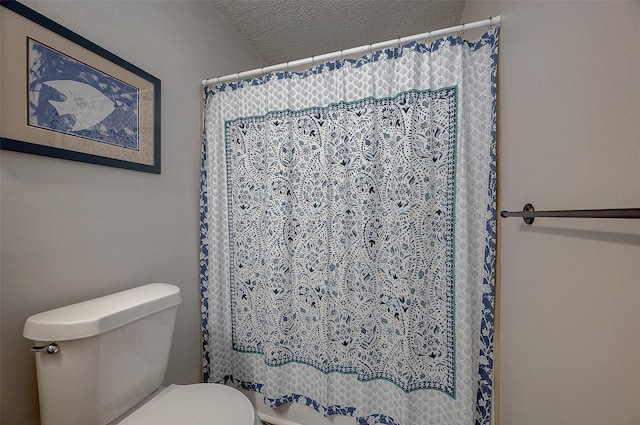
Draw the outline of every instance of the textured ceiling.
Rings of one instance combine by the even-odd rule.
[[[256,53],[264,59],[267,66],[340,50],[458,25],[465,5],[465,1],[433,0],[209,0],[222,17],[228,22]]]

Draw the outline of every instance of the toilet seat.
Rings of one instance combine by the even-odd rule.
[[[180,424],[199,425],[256,425],[260,423],[248,398],[238,390],[224,385],[204,383],[206,384],[176,385],[171,385],[118,424],[121,425],[176,425]]]

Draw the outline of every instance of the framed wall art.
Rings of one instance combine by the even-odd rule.
[[[160,116],[161,83],[159,79],[18,2],[2,0],[0,12],[1,43],[0,72],[0,137],[0,148],[15,151],[123,168],[159,174],[161,170]]]

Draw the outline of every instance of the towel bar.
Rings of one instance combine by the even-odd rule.
[[[500,216],[504,218],[513,217],[522,217],[525,223],[529,225],[533,223],[535,217],[552,217],[575,218],[602,218],[625,219],[640,219],[640,208],[605,209],[570,210],[540,211],[536,211],[532,204],[527,203],[521,212],[501,211]]]

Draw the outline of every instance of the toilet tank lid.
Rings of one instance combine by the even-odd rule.
[[[25,324],[23,332],[23,336],[34,341],[49,342],[78,339],[97,335],[119,327],[159,311],[173,307],[181,303],[180,289],[174,285],[162,283],[152,283],[113,294],[36,314],[28,318]]]

